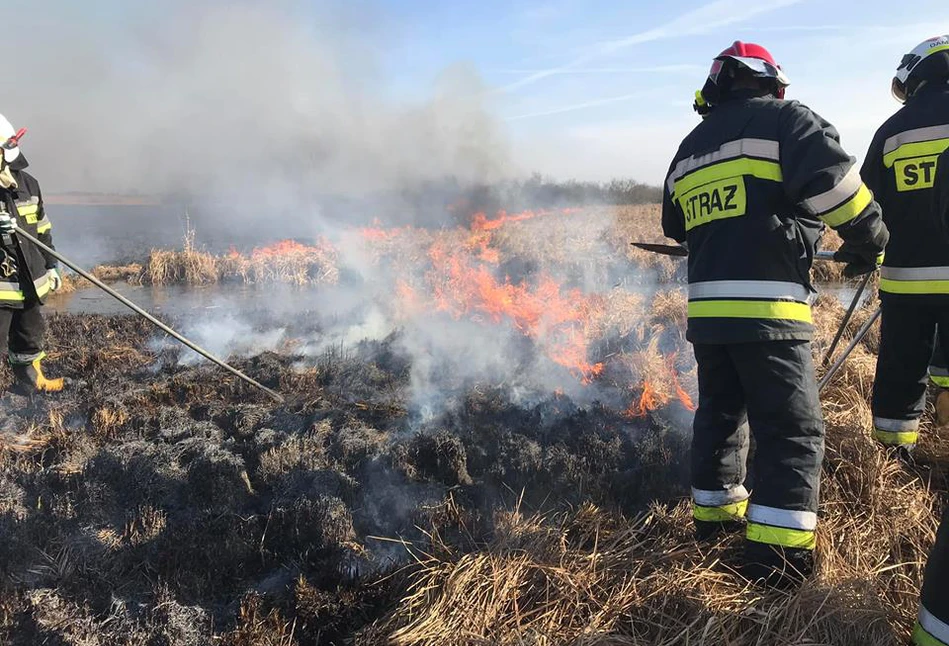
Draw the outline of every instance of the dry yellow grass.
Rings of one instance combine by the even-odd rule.
[[[180,284],[194,286],[212,284],[224,281],[244,282],[248,284],[283,283],[301,286],[336,283],[339,274],[334,251],[328,246],[311,247],[291,241],[285,241],[263,249],[256,249],[246,256],[235,252],[222,255],[215,255],[194,246],[194,232],[188,232],[181,250],[152,250],[142,276],[145,282],[155,285],[171,285]]]
[[[688,499],[657,501],[648,512],[634,519],[588,505],[561,515],[533,516],[514,511],[497,513],[493,540],[468,550],[452,549],[433,536],[436,548],[417,553],[408,591],[387,617],[364,632],[373,642],[402,646],[562,644],[606,645],[706,645],[813,644],[894,646],[907,643],[918,602],[919,585],[938,522],[939,504],[929,486],[934,475],[944,487],[949,443],[932,424],[932,410],[925,415],[918,467],[907,466],[889,457],[870,437],[871,419],[869,400],[876,360],[873,340],[858,346],[821,398],[828,430],[819,526],[816,576],[799,590],[787,593],[751,588],[732,568],[740,561],[741,536],[728,536],[709,546],[693,541]],[[816,303],[815,356],[820,357],[840,322],[845,308],[829,295]],[[657,293],[649,310],[654,325],[683,323],[685,303],[681,288]],[[635,372],[656,380],[657,390],[668,391],[666,363],[653,342],[629,358]],[[860,308],[842,341],[841,350],[876,305]],[[654,327],[639,330],[656,338],[662,331]]]

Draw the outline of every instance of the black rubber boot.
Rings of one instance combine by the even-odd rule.
[[[745,548],[745,558],[741,568],[741,574],[752,583],[766,587],[785,590],[797,587],[813,573],[813,551],[799,548],[785,548],[747,540]]]
[[[915,446],[903,445],[905,446],[887,447],[886,451],[888,458],[896,460],[908,466],[916,466],[916,461],[913,453]]]
[[[695,527],[694,531],[695,539],[699,542],[712,542],[724,535],[729,534],[742,532],[745,527],[745,523],[738,520],[722,522],[714,522],[694,520]]]

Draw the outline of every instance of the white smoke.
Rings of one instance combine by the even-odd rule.
[[[204,198],[241,196],[264,223],[269,213],[307,206],[310,193],[375,190],[448,175],[467,181],[489,181],[505,173],[508,147],[482,99],[485,94],[476,75],[464,65],[444,70],[427,100],[397,101],[379,66],[392,43],[385,25],[372,22],[384,10],[337,1],[168,0],[158,3],[124,3],[108,0],[90,6],[55,0],[41,3],[19,2],[5,13],[17,19],[6,32],[6,51],[22,53],[8,69],[7,85],[18,90],[7,94],[0,111],[30,130],[22,145],[48,191],[132,191]]]

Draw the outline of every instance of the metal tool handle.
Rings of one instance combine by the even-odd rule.
[[[842,354],[828,370],[818,384],[818,391],[821,392],[844,363],[856,346],[861,342],[877,319],[880,317],[882,310],[878,307],[871,317],[861,326],[854,338]]]
[[[95,285],[151,323],[189,348],[253,386],[265,392],[279,402],[285,402],[284,398],[278,393],[266,387],[194,343],[171,328],[113,289],[109,287],[50,247],[46,245],[18,226],[14,232],[72,269],[78,274]]]
[[[843,334],[869,282],[873,275],[873,271],[864,277],[855,293],[853,298],[847,311],[841,322],[830,347],[824,357],[822,365],[826,366],[830,361]]]

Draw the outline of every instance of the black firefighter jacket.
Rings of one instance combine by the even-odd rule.
[[[19,309],[32,302],[44,302],[51,288],[46,271],[57,266],[57,261],[26,240],[17,240],[15,234],[9,239],[0,238],[0,307]],[[4,212],[14,214],[18,226],[52,248],[51,224],[46,215],[38,182],[35,178],[24,170],[29,165],[22,153],[11,165],[12,174],[18,185],[16,189],[5,189],[0,186],[0,207]]]
[[[883,209],[883,218],[891,234],[881,272],[880,291],[882,300],[925,301],[937,305],[949,305],[949,245],[938,214],[933,208],[933,191],[939,155],[949,147],[949,85],[943,84],[923,87],[896,113],[881,126],[874,136],[861,172],[863,179]]]
[[[884,248],[888,234],[870,190],[862,182],[853,158],[841,148],[835,128],[799,102],[747,96],[734,98],[719,105],[682,141],[665,181],[662,217],[664,235],[688,246],[688,340],[694,343],[717,344],[778,340],[811,340],[813,328],[810,306],[816,293],[810,281],[810,270],[825,224],[835,228],[843,239],[875,254]]]

